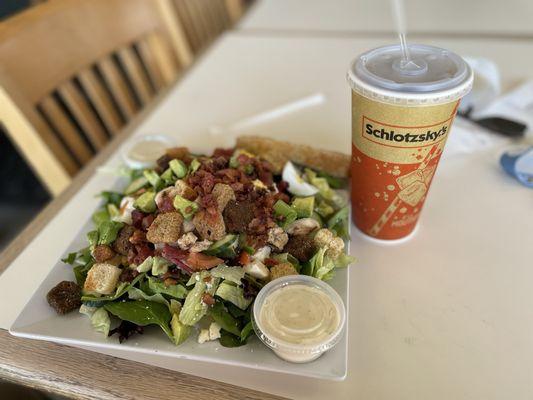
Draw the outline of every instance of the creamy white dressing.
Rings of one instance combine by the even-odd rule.
[[[337,307],[328,294],[317,288],[301,284],[293,284],[275,290],[266,297],[261,309],[259,319],[264,334],[274,339],[297,345],[318,345],[329,339],[339,326],[341,318]]]

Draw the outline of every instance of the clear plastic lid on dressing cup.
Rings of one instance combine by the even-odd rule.
[[[369,51],[362,54],[353,61],[347,74],[347,79],[352,89],[363,96],[385,103],[408,105],[433,105],[447,103],[460,99],[470,91],[473,83],[473,75],[472,70],[466,61],[458,55],[450,51],[433,46],[416,44],[408,45],[411,59],[407,63],[403,58],[400,44],[381,47]]]
[[[290,275],[275,280],[264,286],[257,296],[253,308],[252,322],[255,332],[262,342],[269,347],[281,358],[290,362],[303,363],[312,361],[337,344],[341,337],[346,321],[346,311],[342,300],[335,290],[328,284],[318,279],[303,275]]]

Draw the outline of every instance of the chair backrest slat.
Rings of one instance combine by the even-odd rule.
[[[141,58],[148,72],[151,82],[157,92],[164,87],[165,83],[161,70],[161,68],[147,40],[143,39],[137,44],[137,48],[139,52]]]
[[[69,110],[78,122],[87,137],[95,149],[100,150],[106,145],[109,139],[103,127],[95,114],[92,110],[90,105],[80,92],[78,88],[76,88],[73,82],[69,80],[58,87],[57,91]]]
[[[136,55],[132,47],[123,47],[117,52],[118,58],[126,72],[135,92],[143,105],[148,103],[153,96],[153,91],[142,65]]]
[[[80,84],[86,93],[99,115],[107,130],[111,135],[115,135],[123,124],[123,122],[113,102],[102,83],[98,77],[91,68],[86,68],[78,73],[78,77]]]
[[[97,68],[101,73],[106,84],[110,88],[112,95],[119,107],[119,108],[126,120],[130,120],[137,111],[137,107],[133,99],[133,95],[124,77],[119,68],[110,55],[100,60],[97,64]]]
[[[88,144],[82,137],[72,121],[59,104],[56,98],[51,95],[45,97],[38,105],[51,127],[67,145],[78,161],[82,165],[89,161],[93,155],[92,150]]]

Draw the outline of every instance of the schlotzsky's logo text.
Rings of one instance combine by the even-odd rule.
[[[433,125],[407,127],[403,126],[391,125],[363,117],[362,136],[366,139],[382,145],[394,147],[422,147],[432,145],[440,142],[446,138],[451,124],[451,118],[445,121],[439,122]]]

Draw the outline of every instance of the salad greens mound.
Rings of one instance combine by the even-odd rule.
[[[354,260],[345,254],[345,242],[348,238],[348,209],[345,188],[345,181],[308,168],[300,169],[288,161],[281,176],[273,174],[273,168],[267,161],[241,149],[216,149],[211,156],[195,155],[185,148],[171,148],[159,159],[154,169],[130,170],[127,184],[122,192],[103,191],[101,207],[93,214],[94,229],[87,234],[88,247],[66,256],[62,261],[71,265],[76,283],[63,281],[48,293],[48,302],[61,314],[77,309],[88,317],[93,328],[107,336],[117,334],[121,342],[150,325],[157,326],[178,346],[194,334],[199,343],[218,340],[222,346],[233,347],[244,345],[253,333],[250,314],[255,296],[267,282],[286,275],[303,274],[326,280],[333,278],[336,269],[345,267]]]

